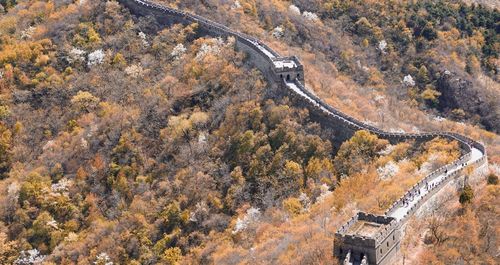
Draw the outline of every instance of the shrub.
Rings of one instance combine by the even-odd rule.
[[[466,184],[462,191],[459,198],[459,202],[463,205],[469,204],[471,203],[473,198],[474,198],[474,193],[471,186]]]
[[[496,174],[492,173],[490,173],[487,177],[487,184],[490,185],[497,185],[498,183],[498,176]]]
[[[175,248],[170,248],[165,251],[164,254],[162,258],[166,263],[167,264],[171,265],[178,264],[180,261],[182,257],[181,249],[177,247],[173,247]]]
[[[302,205],[299,199],[295,198],[291,197],[293,198],[289,198],[283,201],[283,208],[289,213],[293,216],[298,215],[301,213],[302,209]]]

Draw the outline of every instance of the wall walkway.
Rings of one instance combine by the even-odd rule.
[[[157,20],[166,24],[179,23],[187,24],[198,23],[202,31],[209,35],[219,37],[235,37],[237,48],[249,54],[249,61],[260,70],[271,85],[277,85],[284,89],[286,94],[299,104],[309,109],[322,125],[336,128],[341,127],[344,135],[340,138],[346,139],[356,131],[365,130],[370,132],[393,143],[409,140],[427,141],[436,137],[440,137],[459,142],[463,154],[459,159],[432,172],[409,190],[385,212],[386,216],[394,217],[401,225],[428,199],[454,178],[458,177],[467,166],[473,165],[478,167],[487,164],[487,155],[484,145],[465,136],[455,133],[442,131],[422,133],[399,133],[387,132],[367,124],[347,115],[327,104],[308,90],[300,80],[286,81],[275,75],[273,71],[273,61],[283,57],[255,38],[232,30],[225,26],[196,15],[166,7],[146,0],[118,0],[136,15],[153,15]]]

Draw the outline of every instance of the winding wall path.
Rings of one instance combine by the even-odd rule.
[[[225,26],[196,15],[170,8],[145,0],[118,0],[137,15],[153,15],[158,21],[166,23],[181,23],[186,24],[197,23],[202,31],[211,36],[232,37],[236,39],[238,48],[250,54],[249,60],[262,71],[268,82],[276,84],[284,88],[289,95],[297,99],[312,111],[328,118],[320,122],[325,123],[331,122],[338,126],[342,126],[352,131],[365,130],[394,143],[413,139],[419,141],[426,141],[438,137],[459,141],[463,154],[459,159],[432,172],[409,190],[385,212],[385,216],[394,217],[401,225],[429,198],[438,191],[451,180],[460,175],[465,167],[473,165],[478,167],[487,164],[487,156],[485,147],[480,143],[460,134],[449,132],[405,133],[399,133],[387,132],[367,124],[347,115],[327,104],[308,90],[303,83],[298,80],[292,81],[286,81],[277,76],[271,71],[274,65],[273,61],[282,57],[257,39],[230,29]]]

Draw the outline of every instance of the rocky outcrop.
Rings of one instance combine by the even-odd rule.
[[[455,109],[462,109],[466,114],[466,118],[479,121],[486,129],[497,133],[500,132],[500,104],[498,104],[500,101],[499,95],[494,93],[488,92],[485,88],[481,89],[474,85],[472,81],[461,78],[459,76],[448,71],[444,71],[438,81],[437,87],[441,94],[439,101],[439,107],[442,112],[449,113]]]

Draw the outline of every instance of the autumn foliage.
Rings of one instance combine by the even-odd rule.
[[[28,264],[40,261],[48,264],[336,264],[332,253],[333,235],[338,227],[359,210],[381,213],[408,189],[431,171],[461,156],[457,142],[437,138],[425,143],[405,142],[393,144],[365,131],[358,131],[345,143],[335,143],[335,135],[314,121],[307,109],[294,106],[287,98],[275,97],[261,73],[248,63],[246,55],[235,50],[235,40],[201,36],[198,24],[164,27],[150,17],[135,17],[116,1],[1,1],[0,30],[0,264]],[[455,50],[468,41],[476,48],[462,52],[470,59],[464,68],[469,75],[482,73],[493,81],[498,48],[490,27],[469,17],[484,15],[486,24],[496,13],[481,8],[477,10],[452,6],[469,14],[458,24],[466,26],[458,32],[437,30],[436,22],[447,5],[425,15],[430,23],[395,16],[387,30],[372,13],[348,17],[354,21],[337,20],[337,16],[361,9],[361,2],[323,1],[158,1],[203,15],[265,40],[282,53],[298,53],[308,67],[307,82],[317,94],[339,109],[392,130],[452,129],[483,140],[488,146],[490,161],[498,163],[499,142],[496,134],[449,121],[433,121],[419,109],[439,106],[434,47],[442,39],[456,37]],[[487,189],[475,193],[461,208],[460,213],[432,226],[436,233],[430,240],[435,248],[427,248],[420,258],[426,262],[446,262],[447,257],[472,263],[491,262],[496,245],[497,225],[494,221],[496,182],[492,176]],[[401,82],[391,78],[401,73],[413,75],[416,87],[399,90]],[[451,231],[454,223],[474,232],[469,235]],[[365,67],[374,53],[386,55],[380,61]],[[403,68],[387,72],[393,59],[402,62]],[[383,37],[389,43],[385,51],[376,50]],[[433,5],[408,4],[415,9],[433,9]],[[453,116],[466,118],[465,111],[455,110]],[[471,248],[458,241],[464,237],[471,240]],[[420,61],[415,54],[417,48],[426,53]],[[359,52],[358,42],[367,53]],[[398,84],[395,94],[391,84]],[[380,5],[368,0],[367,5]],[[464,57],[458,57],[460,67]],[[458,193],[453,201],[458,204]]]

